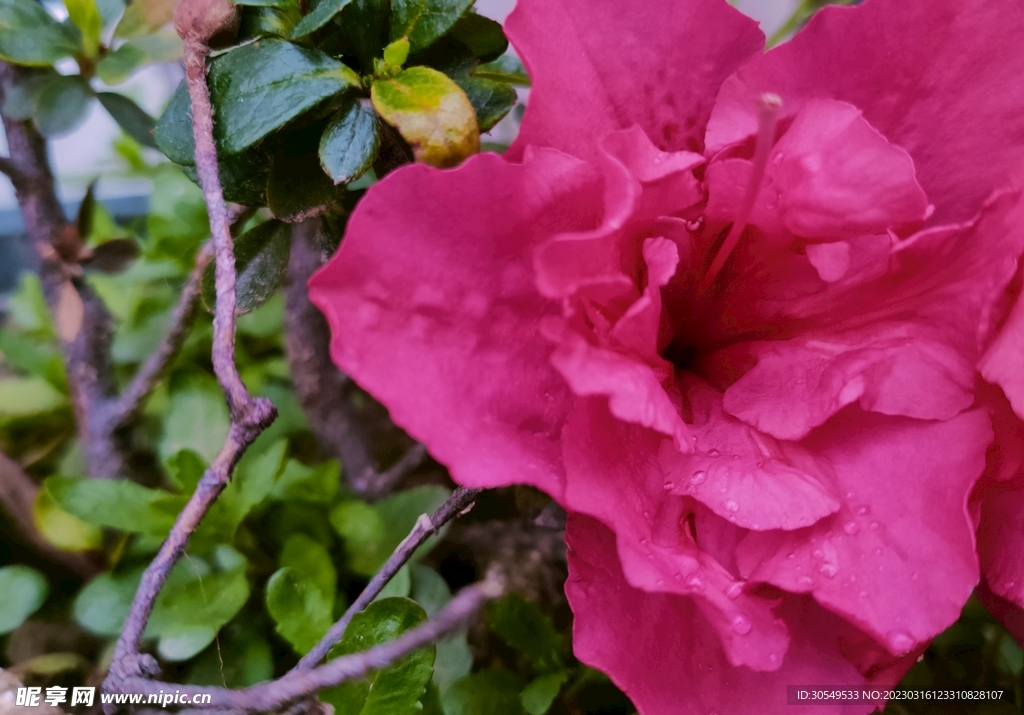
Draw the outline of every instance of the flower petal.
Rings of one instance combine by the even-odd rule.
[[[792,592],[811,592],[819,603],[851,621],[900,656],[931,639],[956,619],[979,578],[972,526],[966,508],[969,493],[985,467],[985,452],[993,436],[986,414],[978,409],[945,422],[926,422],[878,416],[850,408],[805,439],[802,446],[833,467],[838,488],[846,495],[840,513],[807,529],[793,532],[751,532],[738,547],[737,559],[741,575],[753,581],[763,581]]]
[[[586,159],[597,155],[597,140],[608,132],[639,124],[658,147],[671,151],[683,149],[701,152],[705,125],[721,83],[743,62],[763,48],[764,38],[756,24],[720,0],[650,0],[640,3],[626,3],[619,0],[521,0],[505,24],[508,37],[524,61],[533,82],[520,134],[508,155],[518,157],[527,145],[555,147]]]
[[[631,699],[642,715],[707,715],[712,712],[733,715],[791,715],[787,685],[856,686],[866,680],[839,652],[838,635],[841,629],[837,619],[806,599],[788,599],[779,612],[790,626],[793,640],[777,671],[761,672],[731,665],[718,637],[692,599],[670,593],[652,593],[633,587],[623,576],[613,534],[599,523],[582,515],[570,515],[566,533],[569,546],[569,577],[565,590],[575,614],[573,646],[579,660],[606,672]],[[803,704],[798,710],[809,715],[864,715],[874,711],[877,703]]]
[[[1024,295],[1020,295],[1017,300],[1000,332],[988,349],[979,364],[979,369],[983,377],[990,382],[1000,386],[1012,405],[1015,413],[1024,420]]]
[[[558,152],[541,150],[528,155],[523,165],[511,165],[495,155],[478,155],[451,172],[416,165],[395,172],[366,195],[349,221],[346,236],[336,256],[310,280],[310,299],[325,313],[333,331],[332,356],[337,364],[390,410],[394,421],[427,446],[461,484],[483,486],[529,483],[558,496],[562,487],[560,431],[572,397],[560,375],[550,365],[551,344],[538,333],[542,319],[560,314],[559,306],[536,293],[531,257],[532,248],[555,233],[598,223],[600,180],[585,164]]]
[[[906,2],[902,0],[874,0],[852,8],[825,7],[795,38],[745,66],[724,84],[708,127],[707,144],[711,153],[756,133],[756,119],[751,109],[756,98],[769,91],[783,98],[783,117],[793,116],[809,99],[838,99],[857,106],[871,125],[912,155],[921,185],[936,208],[932,224],[971,218],[991,192],[1004,184],[1007,175],[1024,161],[1024,93],[1015,90],[1024,71],[1024,5],[1014,0],[935,0],[931,2]]]

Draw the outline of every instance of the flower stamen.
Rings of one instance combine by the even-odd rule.
[[[779,111],[782,105],[781,97],[773,93],[764,93],[757,102],[758,131],[752,165],[751,177],[739,212],[717,254],[702,278],[698,288],[698,294],[704,294],[723,267],[734,249],[747,225],[763,181],[771,149],[774,143]]]

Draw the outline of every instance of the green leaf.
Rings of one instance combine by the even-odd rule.
[[[501,27],[500,23],[470,11],[458,19],[449,32],[450,36],[468,47],[481,62],[489,62],[502,56],[508,50],[508,42]]]
[[[167,507],[169,499],[179,507],[184,506],[184,498],[171,495],[161,490],[151,489],[127,480],[97,480],[54,476],[45,480],[43,486],[60,508],[87,522],[131,532],[140,532],[158,535],[164,535],[173,523],[175,515]]]
[[[97,96],[101,104],[127,134],[144,146],[157,148],[153,135],[155,120],[131,100],[123,95],[107,92],[100,92]]]
[[[291,32],[291,38],[296,39],[304,37],[321,28],[341,11],[346,6],[353,0],[319,0],[313,4],[312,9],[295,26]]]
[[[99,549],[102,545],[102,529],[98,526],[84,521],[60,508],[48,490],[40,489],[33,505],[33,520],[38,530],[48,541],[62,550],[76,552]]]
[[[237,153],[250,146],[325,99],[361,84],[358,76],[342,63],[315,49],[302,47],[277,39],[268,40],[243,46],[218,57],[211,65],[209,80],[217,118],[215,128],[220,144],[227,153]]]
[[[505,55],[492,62],[481,65],[474,70],[473,76],[482,79],[488,79],[500,81],[519,86],[530,86],[530,80],[520,61],[512,55]]]
[[[414,155],[418,161],[442,167],[453,166],[479,150],[479,131],[474,108],[461,88],[441,72],[427,67],[413,67],[403,71],[393,78],[374,81],[371,90],[372,103],[383,119],[396,128],[413,149]]]
[[[0,602],[3,606],[0,610],[0,635],[13,631],[41,607],[48,594],[48,585],[44,576],[33,569],[23,565],[13,565],[0,568]]]
[[[449,494],[446,488],[435,486],[423,486],[397,493],[371,506],[359,501],[345,501],[338,504],[332,509],[329,516],[332,526],[344,540],[352,569],[358,573],[369,576],[375,573],[412,529],[420,515],[431,513],[446,500]],[[433,547],[440,535],[429,538],[416,553],[410,563],[428,552]]]
[[[490,602],[486,608],[487,619],[492,630],[504,640],[509,646],[523,654],[535,670],[542,673],[560,670],[564,664],[564,643],[561,636],[555,628],[549,616],[542,612],[538,606],[515,593],[508,593],[499,600]]]
[[[27,378],[16,378],[0,379],[0,420],[13,417],[22,417],[36,415],[51,411],[66,406],[69,402],[67,396],[58,391],[47,381],[37,376]]]
[[[262,633],[251,627],[242,616],[233,620],[222,632],[217,641],[217,647],[208,649],[193,662],[185,681],[191,684],[235,688],[247,687],[273,678],[274,661],[270,644],[262,637]]]
[[[392,12],[390,38],[393,41],[403,36],[409,38],[413,53],[428,46],[447,32],[472,4],[472,0],[392,0]]]
[[[296,534],[289,537],[282,549],[279,562],[281,567],[290,569],[308,579],[324,595],[326,600],[333,604],[336,595],[337,583],[337,574],[330,555],[324,545],[304,534]]]
[[[183,44],[176,34],[169,32],[160,32],[128,41],[109,54],[100,59],[96,67],[97,76],[107,85],[116,85],[128,79],[135,70],[145,64],[177,61],[182,57]]]
[[[290,6],[290,0],[233,0],[234,4],[245,7],[267,7],[284,8]]]
[[[344,197],[344,188],[337,186],[322,170],[315,143],[308,147],[284,147],[275,154],[267,186],[268,207],[278,219],[291,223],[296,223],[321,215],[333,207],[339,205]]]
[[[95,0],[64,0],[70,19],[79,30],[81,34],[83,50],[86,56],[92,58],[97,56],[101,41],[101,35],[103,28],[103,22],[100,11]]]
[[[19,65],[48,66],[63,58],[77,55],[82,49],[81,44],[72,31],[57,21],[36,0],[0,0],[0,58]]]
[[[171,97],[163,113],[157,121],[154,131],[154,138],[158,148],[173,162],[183,165],[194,164],[195,148],[190,99],[185,81],[182,80]]]
[[[465,677],[455,683],[443,693],[442,700],[446,715],[522,715],[523,712],[519,696],[522,685],[520,677],[515,673],[504,670],[499,671],[485,670]]]
[[[151,246],[149,253],[154,257],[163,257],[177,260],[183,265],[192,266],[195,251],[210,232],[205,203],[201,190],[176,167],[170,164],[162,164],[154,173],[146,230]]]
[[[77,595],[73,604],[73,615],[76,623],[86,630],[97,635],[111,637],[119,635],[141,578],[142,568],[123,573],[103,573],[93,579]]]
[[[310,650],[328,630],[332,624],[333,601],[326,599],[314,580],[292,568],[285,567],[275,571],[266,584],[266,606],[276,625],[276,631],[295,648],[296,652],[304,654]]]
[[[383,51],[383,58],[386,65],[396,70],[401,68],[407,60],[410,53],[410,43],[407,38],[402,37],[389,44]]]
[[[340,485],[340,466],[337,461],[330,461],[319,464],[314,467],[309,467],[295,460],[288,460],[280,477],[273,490],[272,497],[277,500],[302,501],[312,503],[330,504],[338,493]]]
[[[50,138],[66,134],[78,127],[85,119],[94,94],[87,81],[78,75],[54,76],[40,92],[37,105],[35,119],[36,126],[43,135]]]
[[[521,700],[524,710],[531,715],[545,715],[558,695],[569,674],[567,670],[540,676],[527,685],[521,693]]]
[[[453,683],[469,673],[473,663],[473,657],[469,647],[465,627],[447,637],[436,642],[436,656],[433,677],[433,683],[443,692]],[[420,565],[415,565],[411,568],[412,596],[424,609],[431,617],[451,599],[451,592],[445,580],[433,569]]]
[[[411,578],[409,565],[405,564],[395,574],[385,585],[374,600],[380,600],[393,597],[409,597],[411,590]]]
[[[245,314],[257,308],[267,301],[281,283],[287,268],[291,239],[291,229],[289,225],[277,220],[270,220],[259,225],[241,235],[235,242],[235,260],[237,275],[236,291],[237,301],[236,314]],[[211,261],[203,277],[203,300],[211,310],[215,303],[214,277],[215,267]]]
[[[195,489],[207,466],[206,462],[192,450],[187,448],[181,450],[168,459],[166,464],[169,479],[183,494],[191,494]]]
[[[289,37],[294,26],[300,22],[302,15],[299,0],[285,0],[273,6],[262,6],[246,7],[242,9],[239,36],[239,41],[243,42],[267,36]]]
[[[319,154],[321,166],[336,184],[347,184],[363,175],[372,165],[380,146],[380,129],[376,113],[371,106],[364,104],[364,100],[351,100],[337,113],[328,125],[320,139]]]
[[[15,74],[11,82],[7,87],[3,100],[2,109],[4,115],[11,119],[22,121],[34,118],[38,102],[39,96],[49,81],[57,75],[50,69],[43,70],[26,68]]]
[[[220,390],[212,384],[197,384],[172,392],[169,406],[163,421],[163,436],[159,444],[159,454],[166,460],[183,449],[192,449],[209,464],[217,454],[226,439],[229,423],[228,411]]]
[[[342,19],[342,23],[357,58],[364,73],[369,73],[373,68],[373,60],[380,57],[384,47],[387,43],[389,4],[389,0],[353,0],[346,10]]]
[[[491,129],[515,106],[518,98],[516,91],[509,85],[503,82],[487,79],[483,79],[475,77],[455,78],[455,83],[464,91],[475,111],[480,131],[485,132]]]
[[[127,39],[150,34],[170,22],[178,0],[132,0],[126,9],[115,31],[115,37]]]
[[[197,654],[213,641],[221,627],[237,614],[249,597],[249,585],[245,574],[246,562],[239,554],[228,547],[220,547],[222,552],[219,556],[228,568],[218,572],[206,573],[201,567],[197,573],[196,558],[180,562],[175,568],[157,599],[145,635],[159,638],[158,651],[164,659],[176,661],[185,660]]]
[[[350,682],[322,693],[322,698],[334,705],[337,715],[412,715],[420,710],[419,702],[430,679],[434,660],[434,647],[430,646],[414,652],[386,668],[375,671],[364,679]],[[374,646],[393,640],[426,621],[426,614],[421,607],[411,600],[403,598],[390,598],[376,601],[353,618],[333,655],[345,655],[364,651]]]
[[[260,451],[250,448],[237,465],[233,479],[218,500],[231,510],[236,527],[258,505],[272,492],[281,473],[288,447],[287,439],[280,439],[267,449]]]
[[[0,359],[9,366],[44,379],[54,388],[61,392],[68,391],[63,359],[59,351],[51,344],[28,336],[23,333],[14,330],[0,329]]]

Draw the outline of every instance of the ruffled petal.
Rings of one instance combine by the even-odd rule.
[[[790,685],[855,686],[866,680],[840,653],[841,622],[806,599],[787,599],[778,612],[790,627],[792,643],[774,672],[760,672],[732,665],[718,637],[692,599],[668,593],[653,593],[633,587],[623,575],[613,534],[598,522],[580,515],[570,515],[566,533],[569,546],[569,577],[565,589],[574,613],[574,651],[580,660],[607,673],[632,700],[642,715],[707,715],[712,712],[733,715],[792,715]],[[875,710],[875,702],[801,704],[798,711],[811,715],[865,715]]]
[[[393,420],[426,446],[461,484],[483,486],[530,483],[558,497],[563,487],[560,433],[573,396],[550,362],[553,345],[538,332],[543,318],[561,315],[558,304],[543,298],[536,291],[531,256],[534,247],[557,232],[596,225],[601,212],[600,180],[587,165],[558,152],[543,150],[528,155],[523,165],[513,165],[494,155],[478,155],[451,172],[416,165],[395,172],[366,195],[349,221],[346,236],[336,256],[310,280],[310,299],[325,313],[332,330],[332,357],[337,364],[390,410]]]
[[[790,532],[751,532],[738,547],[737,560],[741,575],[753,581],[763,581],[792,592],[810,592],[825,607],[838,613],[887,646],[892,655],[902,655],[927,642],[955,620],[978,580],[978,563],[974,545],[973,526],[967,512],[967,498],[985,466],[985,454],[993,436],[987,415],[980,409],[941,423],[875,416],[852,408],[835,417],[801,444],[819,460],[832,466],[838,488],[844,493],[844,504],[837,514],[805,530]]]
[[[795,38],[745,66],[725,83],[710,121],[706,139],[709,152],[717,151],[756,133],[756,119],[751,110],[757,97],[769,91],[783,98],[783,117],[791,117],[811,99],[837,99],[861,108],[867,121],[914,158],[919,182],[937,209],[931,219],[933,224],[970,219],[993,191],[1003,186],[1008,175],[1024,161],[1024,93],[1015,90],[1024,71],[1024,5],[1014,0],[936,0],[932,2],[906,2],[902,0],[874,0],[852,8],[825,7]]]
[[[720,0],[693,0],[683,3],[666,0],[626,3],[616,0],[521,0],[505,24],[508,37],[524,61],[532,80],[532,90],[519,135],[508,155],[516,159],[527,145],[554,147],[586,159],[597,155],[597,140],[609,132],[639,124],[658,147],[670,151],[702,151],[705,125],[721,83],[741,64],[763,48],[764,37],[755,23]]]
[[[979,365],[980,372],[985,379],[1000,386],[1012,405],[1016,414],[1024,420],[1024,295],[1018,297],[1010,314],[997,336],[984,355]]]

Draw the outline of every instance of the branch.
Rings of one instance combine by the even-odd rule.
[[[38,531],[32,516],[39,488],[35,481],[23,470],[19,464],[0,452],[0,504],[9,516],[27,545],[51,562],[56,563],[84,579],[88,579],[100,572],[99,564],[84,555],[61,550],[53,545]]]
[[[399,545],[383,566],[373,577],[360,595],[349,607],[339,621],[335,623],[318,644],[301,659],[292,672],[312,669],[326,657],[332,647],[341,640],[347,627],[355,614],[367,607],[395,575],[410,559],[419,547],[445,524],[471,507],[476,498],[483,490],[458,487],[446,501],[429,517],[421,515],[410,533]]]
[[[290,371],[297,396],[319,443],[341,462],[348,483],[354,493],[371,502],[390,492],[406,475],[420,465],[426,456],[426,449],[417,444],[387,470],[380,472],[369,447],[365,426],[365,417],[352,402],[353,383],[334,364],[329,354],[330,331],[322,314],[310,303],[306,286],[309,279],[322,263],[322,256],[317,239],[320,221],[313,220],[297,224],[294,229],[288,269],[289,282],[286,297],[286,350]]]
[[[190,326],[198,308],[203,275],[213,256],[212,246],[208,243],[203,245],[196,257],[195,264],[172,313],[169,328],[158,347],[138,370],[135,376],[116,401],[110,404],[107,417],[112,427],[122,426],[132,419],[142,407],[146,398],[152,391],[184,344]]]
[[[497,575],[489,575],[485,580],[462,590],[431,619],[394,640],[381,644],[362,652],[339,657],[320,667],[303,671],[293,670],[277,680],[258,684],[241,690],[156,682],[136,677],[125,680],[119,692],[141,693],[145,695],[179,691],[183,695],[211,695],[211,700],[205,707],[211,710],[239,710],[253,712],[273,712],[294,701],[305,697],[322,689],[364,676],[373,670],[386,667],[412,652],[437,640],[470,620],[484,603],[501,595],[504,589],[502,580]]]
[[[139,652],[142,637],[158,594],[173,567],[182,554],[189,538],[225,487],[235,466],[245,451],[276,417],[276,410],[269,400],[251,396],[241,380],[234,359],[236,298],[234,254],[227,207],[223,198],[213,134],[213,111],[206,81],[205,64],[209,51],[203,42],[185,35],[186,81],[193,107],[193,129],[196,146],[195,157],[200,183],[207,205],[216,264],[215,277],[216,304],[214,312],[212,357],[216,374],[230,408],[231,424],[224,446],[204,474],[153,561],[144,573],[115,648],[110,669],[104,684],[106,691],[124,692],[125,683],[141,677],[155,675],[160,668],[153,657]]]

